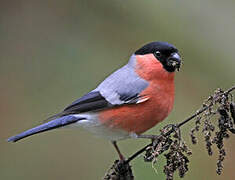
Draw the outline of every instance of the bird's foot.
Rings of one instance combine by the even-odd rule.
[[[168,131],[177,131],[179,129],[178,124],[169,124],[165,126],[162,130],[167,132]]]
[[[164,127],[161,131],[161,134],[164,136],[168,136],[172,133],[174,132],[174,135],[172,135],[176,138],[181,139],[181,132],[179,127],[178,124],[168,124],[168,125]]]
[[[177,132],[179,129],[177,124],[168,124],[168,125],[164,127],[161,131],[163,134],[167,134],[172,131]],[[157,140],[157,138],[158,140],[160,136],[158,135],[144,135],[146,134],[142,135],[143,134],[139,135],[138,134],[137,138],[150,139],[153,141]]]
[[[137,138],[149,139],[153,141],[152,142],[160,137],[158,136],[160,135],[138,135]]]

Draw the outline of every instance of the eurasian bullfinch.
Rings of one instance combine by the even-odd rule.
[[[97,135],[102,136],[110,140],[115,147],[121,159],[124,159],[117,146],[116,141],[127,138],[134,137],[138,138],[141,134],[154,126],[166,118],[173,108],[174,100],[174,80],[175,70],[179,70],[181,63],[181,59],[176,47],[166,42],[151,42],[138,49],[130,58],[127,64],[113,73],[108,77],[95,89],[81,97],[65,108],[62,112],[50,117],[48,122],[9,138],[8,141],[15,142],[21,139],[35,134],[54,129],[67,126],[68,127],[81,126],[89,130]]]

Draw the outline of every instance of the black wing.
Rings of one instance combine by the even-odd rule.
[[[68,114],[75,114],[84,112],[100,110],[101,109],[110,108],[117,105],[109,103],[100,93],[99,91],[93,91],[89,93],[80,98],[75,101],[70,105],[64,109],[63,113],[67,115]],[[119,94],[119,98],[123,103],[124,104],[133,104],[137,103],[139,99],[141,99],[139,95],[137,94],[132,95],[128,94]],[[120,107],[120,104],[119,105]]]
[[[89,93],[80,98],[75,101],[70,105],[65,108],[62,112],[50,117],[44,121],[44,122],[60,117],[72,114],[76,114],[84,112],[95,111],[103,109],[110,108],[117,105],[109,103],[100,93],[99,91],[93,91]],[[146,97],[144,96],[140,96],[137,94],[131,96],[130,94],[120,94],[119,100],[123,101],[123,104],[134,104],[141,102],[138,100],[141,100]],[[118,104],[118,106],[122,105],[122,104]]]
[[[65,108],[63,112],[71,114],[78,113],[86,112],[91,111],[99,110],[100,109],[107,108],[112,106],[98,91],[94,92],[93,91],[89,93],[78,99],[72,103],[72,104]]]
[[[93,91],[87,94],[73,102],[72,104],[68,106],[61,112],[48,118],[42,122],[47,122],[54,119],[64,116],[72,114],[76,114],[84,112],[93,111],[110,107],[112,107],[112,105],[97,91]]]

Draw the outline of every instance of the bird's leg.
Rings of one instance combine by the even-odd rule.
[[[179,128],[177,124],[169,124],[162,129],[162,133],[164,133],[164,134],[169,132],[172,131],[177,131]],[[137,138],[141,138],[155,140],[159,138],[159,135],[147,135],[143,134],[145,135],[140,134],[142,135],[137,135]]]
[[[152,141],[156,139],[158,139],[159,136],[157,135],[138,135],[137,138],[151,139]]]
[[[118,153],[119,157],[121,161],[124,161],[125,159],[121,152],[120,151],[120,150],[117,145],[116,141],[112,141],[112,145],[113,144],[115,148]]]
[[[150,139],[154,139],[158,137],[157,135],[138,135],[137,138],[141,138]]]
[[[167,125],[163,128],[167,130],[168,129],[172,130],[171,129],[174,131],[175,131],[179,129],[178,124],[169,124]]]

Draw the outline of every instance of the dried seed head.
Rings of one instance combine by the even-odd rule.
[[[197,144],[197,137],[195,135],[195,130],[196,130],[194,127],[192,130],[191,128],[190,135],[192,144]]]
[[[134,180],[134,177],[132,172],[131,167],[129,164],[124,162],[125,161],[116,160],[112,166],[105,175],[104,180]]]
[[[227,93],[222,90],[218,88],[213,95],[209,96],[207,100],[203,103],[202,108],[196,112],[200,112],[202,109],[206,108],[206,110],[198,116],[196,117],[195,126],[193,129],[191,129],[190,133],[192,144],[196,144],[197,142],[197,137],[196,139],[195,133],[199,131],[201,123],[202,122],[203,123],[203,127],[202,131],[204,135],[204,139],[206,143],[206,148],[209,155],[213,155],[212,146],[215,143],[219,151],[219,155],[217,165],[217,174],[221,174],[223,166],[222,163],[225,157],[224,140],[224,139],[229,138],[229,132],[231,132],[235,135],[235,127],[234,129],[235,121],[235,103],[231,101],[233,101],[233,96],[231,93]],[[217,129],[212,123],[211,120],[212,116],[217,115],[215,114],[219,114],[218,123],[217,128],[218,126],[218,128],[217,132],[213,132]]]
[[[235,103],[233,102],[231,102],[230,105],[230,110],[231,116],[233,120],[234,125],[235,123]]]
[[[210,154],[210,157],[213,153],[212,148],[212,140],[211,136],[214,129],[214,127],[211,123],[210,118],[206,118],[204,121],[204,126],[203,131],[204,135],[204,139],[206,143],[206,148],[209,156]]]
[[[175,140],[172,144],[168,153],[166,154],[165,155],[167,162],[167,163],[164,167],[164,173],[165,173],[167,178],[165,178],[171,180],[173,179],[173,175],[176,170],[178,170],[179,174],[180,177],[182,178],[188,170],[188,165],[189,161],[187,155],[191,155],[191,151],[189,150],[187,146],[184,142],[180,143],[179,140]]]

